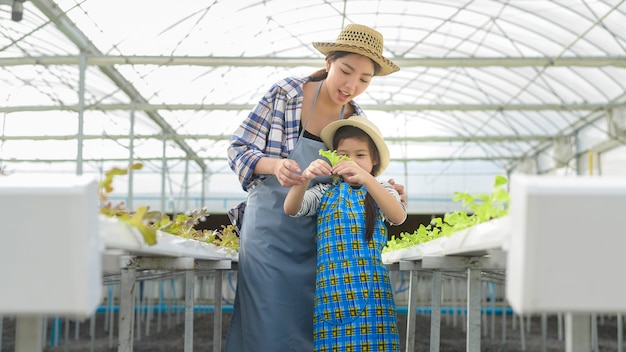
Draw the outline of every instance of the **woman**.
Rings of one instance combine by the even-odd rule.
[[[226,351],[235,352],[262,351],[311,351],[313,347],[313,305],[315,285],[316,247],[315,241],[316,229],[315,219],[310,217],[292,218],[283,213],[283,203],[289,187],[305,182],[300,165],[307,165],[319,157],[319,150],[326,148],[319,137],[323,128],[331,122],[354,115],[364,115],[363,110],[352,100],[366,90],[374,76],[386,75],[399,70],[398,66],[382,55],[383,39],[381,34],[367,26],[352,24],[343,29],[335,42],[317,42],[312,45],[326,56],[325,68],[307,77],[290,77],[275,83],[234,133],[228,151],[230,165],[248,194],[243,222],[243,208],[239,207],[229,215],[240,228],[240,244],[236,294],[233,313],[226,343]],[[395,185],[405,201],[403,185]],[[321,178],[312,181],[311,185],[328,180]]]

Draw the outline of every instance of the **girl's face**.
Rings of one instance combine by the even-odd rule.
[[[378,163],[374,159],[371,151],[369,142],[367,138],[363,138],[349,137],[350,138],[345,138],[339,141],[336,151],[337,155],[345,155],[349,157],[363,169],[371,174],[374,166]]]
[[[326,61],[326,69],[328,73],[326,88],[331,100],[340,105],[344,105],[359,95],[366,90],[374,76],[375,70],[374,63],[367,57],[357,54],[349,54],[332,61],[329,57]]]

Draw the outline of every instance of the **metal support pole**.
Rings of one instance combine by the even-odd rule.
[[[466,348],[467,352],[480,352],[481,342],[481,302],[480,298],[481,288],[480,279],[482,270],[470,268],[466,270],[468,274],[467,285],[468,290],[467,294],[468,298],[467,307],[467,317]]]
[[[581,314],[567,313],[565,316],[565,332],[566,338],[565,342],[566,352],[591,352],[591,319],[589,314]]]
[[[187,352],[193,352],[193,339],[194,317],[194,301],[195,279],[195,270],[185,270],[185,308],[184,351]]]
[[[417,309],[417,299],[418,291],[417,293],[418,271],[416,270],[409,270],[410,281],[409,296],[407,316],[406,346],[406,351],[415,351],[415,338],[416,319]]]
[[[224,270],[220,269],[215,271],[214,288],[214,312],[213,351],[216,352],[221,352],[222,350],[222,286],[223,274]]]
[[[136,281],[136,269],[132,268],[123,268],[121,271],[121,282],[119,316],[119,331],[118,352],[133,352],[134,330],[134,326],[133,322],[134,318],[134,305]]]
[[[21,316],[17,317],[16,329],[15,352],[35,352],[42,351],[42,316],[38,315],[34,316]]]
[[[430,352],[439,352],[440,344],[441,309],[442,280],[442,275],[441,271],[435,270],[432,274],[432,307],[431,318],[430,341]]]

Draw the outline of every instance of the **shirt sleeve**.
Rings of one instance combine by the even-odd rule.
[[[314,216],[316,215],[322,198],[326,191],[330,187],[330,183],[318,183],[310,188],[305,192],[302,204],[300,210],[292,217],[310,216]]]
[[[389,182],[383,181],[381,183],[388,192],[401,204],[405,214],[404,219],[401,223],[395,223],[391,222],[388,218],[386,218],[384,214],[380,211],[381,215],[385,221],[386,221],[391,225],[397,226],[403,223],[407,216],[407,212],[406,205],[401,202],[401,198],[399,194],[395,188]]]
[[[304,81],[295,79],[286,79],[275,84],[270,88],[236,130],[231,137],[230,144],[227,149],[227,153],[230,168],[237,174],[243,189],[247,191],[267,176],[254,174],[254,169],[260,158],[265,157],[286,158],[293,149],[298,138],[300,113],[298,101],[301,97],[301,88]]]

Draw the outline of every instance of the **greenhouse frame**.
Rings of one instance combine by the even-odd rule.
[[[142,162],[146,167],[133,174],[131,182],[121,182],[115,194],[128,199],[129,204],[149,203],[154,208],[174,212],[207,205],[212,212],[223,212],[246,196],[227,163],[225,151],[234,130],[273,82],[288,75],[309,74],[323,65],[323,58],[309,43],[334,39],[342,27],[350,22],[372,25],[384,35],[384,51],[402,68],[397,74],[377,78],[358,102],[380,127],[391,149],[392,163],[385,175],[405,185],[410,196],[409,210],[414,213],[438,213],[452,209],[450,194],[455,191],[485,192],[491,189],[493,176],[517,173],[579,175],[623,175],[623,137],[626,124],[624,61],[624,10],[622,1],[527,1],[504,3],[489,1],[390,1],[305,1],[294,5],[287,1],[239,2],[235,5],[217,0],[210,4],[151,2],[147,9],[142,2],[101,4],[93,1],[25,1],[21,21],[10,21],[11,1],[4,0],[0,58],[2,137],[0,160],[4,173],[52,172],[101,175],[113,167],[127,167],[129,162]]]
[[[535,177],[548,179],[551,186],[573,194],[571,204],[584,197],[621,196],[626,167],[626,0],[303,0],[173,1],[153,0],[0,0],[0,182],[0,190],[11,196],[15,181],[47,176],[51,182],[70,177],[90,177],[100,183],[112,169],[128,171],[115,177],[107,200],[122,204],[132,212],[139,207],[172,215],[203,209],[210,215],[224,215],[248,196],[229,164],[227,151],[232,135],[270,87],[284,77],[306,76],[324,67],[324,57],[311,43],[334,40],[347,24],[363,24],[376,29],[384,36],[384,55],[401,67],[397,73],[374,78],[366,91],[355,99],[381,132],[390,149],[391,163],[380,178],[405,185],[408,216],[434,217],[463,209],[455,194],[490,194],[498,177],[519,181],[520,189],[533,195]],[[497,282],[495,296],[506,297],[504,262],[520,264],[535,243],[524,236],[524,250],[507,257],[507,238],[489,236],[508,234],[512,224],[525,229],[533,224],[508,215],[470,249],[468,240],[449,241],[437,251],[457,257],[453,261],[433,260],[424,247],[413,253],[401,252],[387,263],[396,280],[404,280],[415,291],[397,295],[409,310],[439,294],[457,278],[466,285],[466,351],[480,351],[480,321],[475,316],[480,294],[470,296],[489,276]],[[155,283],[169,274],[152,261],[126,263],[128,256],[169,257],[178,245],[162,236],[155,252],[137,245],[137,230],[102,222],[99,227],[116,235],[108,239],[125,255],[111,255],[98,264],[85,259],[87,268],[106,272],[96,283],[114,282],[120,306],[131,294],[135,280]],[[193,262],[169,261],[180,295],[193,295],[194,270],[210,273],[216,295],[207,299],[217,308],[232,272],[236,271],[236,255],[185,248]],[[595,327],[596,316],[609,310],[623,332],[621,310],[607,297],[605,308],[594,305],[567,317],[569,329]],[[426,267],[428,283],[439,282],[439,288],[417,298],[417,274]],[[564,351],[592,352],[579,344],[599,343],[593,334],[576,341],[563,342]],[[133,351],[132,319],[129,333],[120,332],[118,351]],[[535,204],[531,197],[525,205],[548,211],[548,204],[567,206],[569,202],[552,198]],[[594,243],[612,253],[622,244],[612,235]],[[595,216],[615,214],[608,206],[584,213],[587,223]],[[403,350],[417,350],[413,342],[403,337]],[[585,199],[591,204],[614,204],[604,198]],[[0,310],[0,334],[4,318],[16,312]],[[111,302],[105,289],[97,303]],[[50,206],[50,214],[61,214],[63,207]],[[585,227],[572,219],[571,232]],[[518,286],[531,279],[521,271]],[[542,216],[518,209],[523,217]],[[223,303],[228,306],[235,292],[228,293]],[[193,336],[185,335],[185,351],[190,351],[189,340]],[[611,223],[597,226],[612,233]],[[613,268],[601,276],[620,275]],[[620,334],[615,351],[623,351]],[[409,313],[408,328],[416,324]],[[2,208],[12,207],[7,196]],[[459,262],[459,257],[481,259]],[[528,314],[543,314],[528,307]],[[88,277],[81,284],[94,285]],[[451,267],[455,274],[444,276]]]

